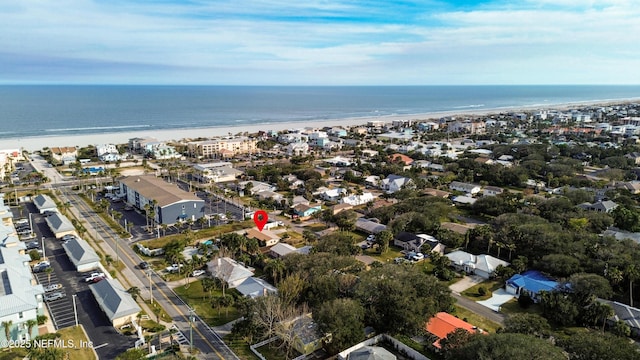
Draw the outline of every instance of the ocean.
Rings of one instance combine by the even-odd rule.
[[[344,118],[418,114],[432,112],[495,109],[525,106],[551,107],[558,104],[581,102],[640,99],[640,86],[387,86],[316,87],[224,86],[86,86],[31,85],[27,86],[0,86],[0,139],[12,139],[37,136],[60,136],[135,131],[237,126],[291,122],[309,123],[314,120],[327,120]]]

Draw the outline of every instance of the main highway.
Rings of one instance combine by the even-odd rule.
[[[221,339],[197,314],[193,314],[193,327],[191,332],[190,314],[192,314],[191,309],[166,283],[155,271],[146,272],[136,269],[141,260],[131,247],[128,241],[121,239],[117,233],[107,225],[99,216],[78,194],[67,187],[59,187],[63,197],[70,202],[72,211],[77,216],[83,221],[89,235],[102,242],[100,246],[108,245],[111,249],[102,249],[116,256],[125,266],[126,280],[133,286],[137,286],[142,290],[141,294],[152,298],[159,303],[172,319],[177,328],[188,339],[193,338],[193,347],[197,349],[203,359],[239,359]]]

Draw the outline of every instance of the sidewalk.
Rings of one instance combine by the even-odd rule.
[[[85,220],[83,223],[87,231],[85,238],[90,238],[94,241],[89,242],[93,248],[101,252],[105,255],[110,255],[114,260],[118,257],[115,250],[109,245],[98,231],[93,227],[93,223],[83,216],[79,214],[78,210],[74,207],[70,207],[69,210],[77,220]],[[121,271],[116,270],[117,274],[117,278],[125,289],[136,287],[140,290],[140,298],[149,300],[151,296],[148,285],[143,283],[134,273],[129,267],[125,266]],[[148,305],[142,301],[137,301],[138,304],[145,313],[152,317],[154,313]],[[162,324],[168,327],[172,324],[161,321]],[[123,241],[122,246],[128,246],[127,242]],[[114,236],[118,236],[117,234],[113,234]],[[156,319],[151,318],[155,321]]]

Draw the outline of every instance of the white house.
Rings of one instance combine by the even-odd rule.
[[[505,190],[499,187],[489,186],[485,186],[483,189],[483,195],[486,196],[496,196],[502,194],[504,191]]]
[[[409,178],[392,174],[391,173],[388,177],[382,180],[382,188],[385,192],[390,194],[398,191],[402,189],[413,182],[410,178]]]
[[[339,202],[349,204],[353,206],[356,206],[365,204],[375,200],[375,198],[372,193],[368,192],[366,192],[361,195],[352,195],[341,198]]]
[[[450,183],[449,188],[452,190],[458,191],[474,195],[480,192],[481,190],[481,186],[474,184],[455,181],[454,181]]]
[[[334,189],[330,189],[323,192],[320,196],[326,201],[334,201],[332,202],[339,201],[342,197],[344,195],[346,195],[346,189],[342,188],[336,188]]]
[[[458,250],[445,255],[450,261],[452,266],[458,270],[460,270],[470,274],[475,274],[483,278],[487,279],[493,276],[498,266],[502,266],[505,267],[511,265],[507,262],[486,254],[479,255],[475,255],[462,251]]]

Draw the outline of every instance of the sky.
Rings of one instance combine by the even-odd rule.
[[[0,4],[0,84],[146,84],[223,85],[385,85],[640,84],[640,7],[637,0],[501,0],[491,1],[387,0],[82,0],[2,0]]]

